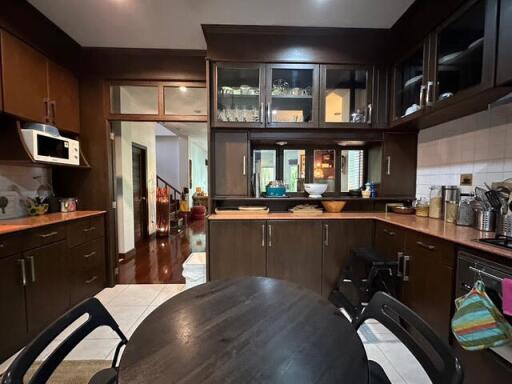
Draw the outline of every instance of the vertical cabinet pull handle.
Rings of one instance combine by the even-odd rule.
[[[325,246],[329,246],[329,228],[328,224],[326,224],[324,225],[325,233],[324,244]]]
[[[24,259],[19,259],[17,260],[20,264],[21,268],[21,274],[22,282],[23,286],[26,286],[27,284],[26,270],[25,261]]]
[[[55,122],[56,114],[56,102],[57,101],[53,100],[49,102],[50,108],[50,113],[51,111],[50,117],[50,121],[54,123]]]
[[[410,256],[403,256],[403,281],[409,281],[409,278],[407,270],[409,259],[410,261]]]
[[[391,174],[391,156],[387,156],[386,158],[387,162],[387,171],[386,173],[389,177]]]
[[[268,236],[269,234],[268,243],[268,247],[272,247],[272,226],[270,223],[268,226]]]
[[[397,277],[401,277],[403,276],[402,271],[400,267],[401,267],[401,263],[403,256],[404,258],[404,253],[402,252],[398,252],[397,255]]]
[[[271,123],[272,121],[272,119],[271,104],[269,101],[267,104],[267,122]]]
[[[372,116],[373,108],[372,104],[368,104],[368,111],[367,120],[367,124],[372,124]]]
[[[264,122],[265,114],[265,106],[264,102],[261,102],[260,107],[260,118],[259,122],[262,123]]]
[[[49,99],[45,98],[43,99],[44,109],[44,121],[48,123],[49,121],[50,123],[50,112],[49,103]]]
[[[261,246],[263,249],[265,246],[265,224],[262,224],[261,229],[262,232],[261,233],[262,237]]]
[[[246,173],[246,157],[244,154],[243,159],[243,171],[242,173],[245,177]]]
[[[35,265],[34,258],[33,256],[29,256],[28,259],[30,263],[31,273],[31,279],[32,283],[34,283],[36,282]]]
[[[433,88],[434,82],[432,81],[428,81],[426,95],[426,105],[428,106],[432,106],[433,104]]]
[[[427,88],[425,85],[421,85],[420,92],[420,98],[419,103],[420,109],[421,109],[425,108],[426,102],[426,94]]]

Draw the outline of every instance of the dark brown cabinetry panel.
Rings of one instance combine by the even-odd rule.
[[[402,261],[401,271],[403,275],[401,300],[423,318],[444,340],[449,341],[454,287],[454,276],[455,250],[453,244],[445,241],[412,231],[408,231],[406,235],[406,249]]]
[[[266,276],[266,221],[214,221],[209,223],[209,275],[212,280],[245,276]]]
[[[389,261],[393,261],[398,259],[398,253],[404,251],[405,247],[405,230],[389,224],[377,221],[375,228],[375,247],[378,252]]]
[[[69,301],[68,264],[66,248],[66,241],[61,241],[56,243],[35,249],[24,253],[24,258],[27,264],[27,281],[26,292],[28,324],[29,335],[34,335],[63,313],[69,308]]]
[[[497,85],[503,85],[512,83],[512,4],[512,0],[501,0],[500,19],[499,23],[497,68],[496,81]]]
[[[0,305],[2,309],[2,314],[0,317],[0,360],[4,360],[13,352],[21,348],[27,336],[27,323],[25,307],[25,302],[23,266],[23,260],[20,254],[0,258]]]
[[[288,221],[269,221],[267,231],[267,276],[287,280],[308,288],[318,293],[321,293],[321,285],[322,279],[321,275],[322,235],[322,225],[321,221],[307,221],[292,220]]]
[[[417,133],[385,133],[384,138],[381,179],[381,196],[399,196],[410,197],[415,196],[416,188],[417,141]]]
[[[335,286],[340,273],[349,260],[351,249],[358,247],[367,247],[371,246],[373,238],[373,229],[374,225],[372,221],[358,220],[353,221],[343,220],[336,221],[335,220],[323,221],[323,237],[322,276],[322,296],[327,297]]]
[[[455,343],[454,347],[459,357],[461,358],[464,371],[464,384],[502,383],[509,383],[512,377],[512,365],[499,357],[489,350],[485,350],[477,352],[467,351],[461,348],[458,343]]]
[[[1,39],[1,48],[3,95],[4,111],[30,121],[42,122],[46,122],[48,109],[47,100],[48,93],[47,74],[47,61],[46,57],[5,31],[0,31]]]
[[[23,235],[23,249],[27,250],[39,247],[66,239],[66,228],[64,224],[55,224],[57,225],[47,226],[32,230]]]
[[[50,61],[48,63],[48,82],[50,105],[50,117],[54,125],[60,129],[79,134],[80,130],[79,107],[79,87],[77,78],[68,70]]]
[[[248,196],[248,176],[249,172],[248,163],[248,139],[247,132],[216,132],[214,140],[215,184],[215,196]]]
[[[105,217],[101,216],[85,219],[72,222],[67,225],[67,242],[69,247],[74,247],[78,245],[82,244],[88,241],[96,239],[104,236],[105,232],[104,223],[104,218]]]
[[[93,296],[104,287],[105,277],[105,245],[104,238],[100,238],[76,247],[71,250],[70,259],[69,261],[71,278],[70,285],[70,298],[71,306],[89,297]]]

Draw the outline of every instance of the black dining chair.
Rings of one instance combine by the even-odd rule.
[[[367,319],[373,319],[378,321],[387,328],[407,347],[427,373],[432,383],[439,384],[459,384],[463,382],[463,370],[460,362],[451,347],[438,336],[426,322],[408,307],[386,293],[378,292],[373,297],[369,304],[352,323],[357,330]],[[383,369],[379,364],[373,361],[369,361],[370,384],[391,384]]]
[[[117,362],[121,348],[127,344],[127,339],[114,319],[97,298],[89,298],[76,306],[54,322],[43,331],[29,344],[21,351],[3,375],[0,384],[19,384],[24,383],[24,376],[37,358],[57,336],[75,321],[84,315],[88,314],[89,318],[59,344],[53,352],[42,362],[28,382],[28,384],[39,384],[46,383],[56,369],[68,354],[88,335],[94,330],[101,326],[108,326],[119,336],[120,341],[116,348],[111,368],[104,369],[96,373],[88,383],[93,384],[116,384],[118,371]]]

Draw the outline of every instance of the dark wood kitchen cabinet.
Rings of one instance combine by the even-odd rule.
[[[248,136],[247,132],[215,132],[214,145],[214,156],[215,196],[234,196],[247,197],[249,192],[248,185],[248,176],[249,172],[248,163]]]
[[[286,280],[295,283],[321,294],[322,278],[322,223],[318,220],[313,221],[291,220],[277,221],[268,221],[267,228],[267,276]]]
[[[26,276],[24,260],[20,254],[15,254],[7,257],[0,257],[0,305],[2,309],[2,314],[0,317],[0,360],[3,360],[15,351],[21,348],[27,337],[27,322],[25,304],[25,284]]]
[[[79,101],[79,87],[78,80],[71,71],[58,65],[48,60],[48,80],[50,119],[55,126],[66,131],[78,134],[80,130]]]
[[[330,293],[336,286],[337,281],[341,271],[349,263],[351,249],[358,247],[369,247],[373,242],[374,223],[370,220],[327,220],[322,222],[323,228],[323,243],[322,266],[322,295],[327,298]]]
[[[423,318],[442,338],[448,342],[450,333],[450,325],[454,295],[455,267],[455,250],[453,244],[440,239],[429,236],[413,231],[408,231],[406,235],[405,252],[400,261],[399,270],[402,276],[401,289],[401,300]]]
[[[390,261],[398,260],[399,253],[403,253],[405,249],[405,238],[406,232],[402,228],[378,221],[375,223],[375,249],[385,258]]]
[[[497,85],[508,85],[512,83],[512,4],[512,0],[501,0],[500,5],[500,16],[498,38],[497,66],[496,81]]]
[[[209,226],[209,275],[211,280],[248,276],[266,276],[266,221],[250,221],[210,221]]]
[[[384,138],[382,154],[382,165],[381,176],[380,195],[384,197],[389,196],[400,197],[410,197],[415,196],[416,190],[416,175],[417,153],[417,133],[385,133]]]

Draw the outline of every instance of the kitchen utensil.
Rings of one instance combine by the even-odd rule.
[[[496,222],[496,216],[494,211],[488,210],[479,210],[474,213],[476,214],[475,227],[476,229],[481,231],[490,232],[494,231]]]
[[[485,194],[486,191],[483,188],[479,187],[475,187],[475,192],[476,200],[480,202],[481,202],[482,206],[483,206],[484,210],[490,210],[491,207],[489,203]]]
[[[307,183],[303,185],[310,198],[321,198],[323,193],[327,190],[328,185],[327,184],[313,183]]]
[[[472,200],[468,199],[463,200],[459,203],[459,207],[457,217],[456,224],[460,226],[473,226],[475,219],[475,212],[472,206]]]
[[[325,210],[330,213],[337,213],[341,212],[346,204],[346,202],[344,201],[322,201],[322,204]]]
[[[490,190],[486,192],[485,191],[485,195],[490,204],[495,210],[500,211],[502,206],[502,202],[501,202],[499,193],[494,190]]]
[[[412,207],[400,206],[395,206],[391,207],[391,209],[394,213],[403,214],[414,214],[416,210],[416,209]]]
[[[496,235],[499,236],[504,236],[508,238],[512,238],[512,215],[506,215],[498,214],[496,220]]]

